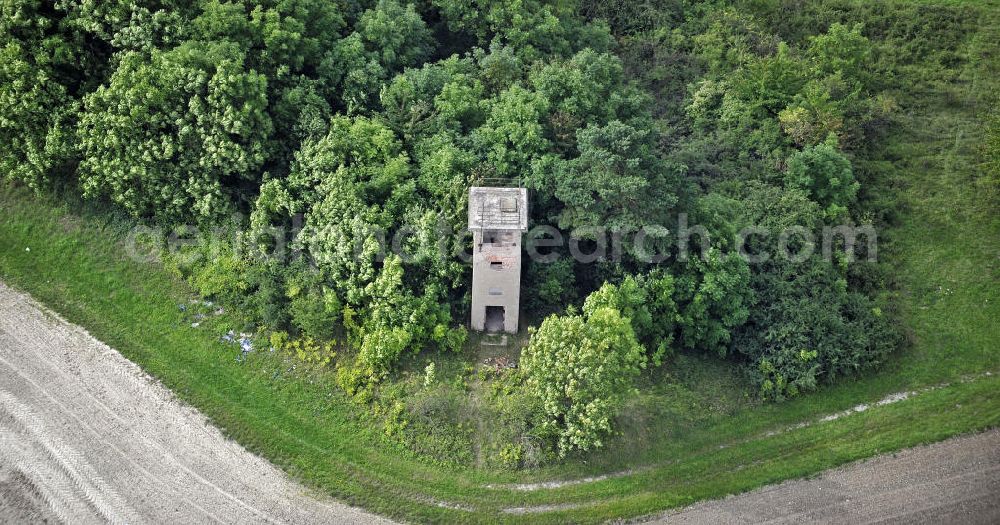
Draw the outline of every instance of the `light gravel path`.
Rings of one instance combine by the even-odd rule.
[[[677,524],[819,523],[895,523],[1000,524],[1000,429],[983,433],[955,438],[939,443],[881,456],[828,471],[814,479],[791,481],[720,500],[704,502],[661,517],[656,523]]]
[[[275,467],[226,438],[197,411],[179,401],[168,390],[114,350],[96,340],[80,328],[62,320],[27,296],[0,283],[0,523],[62,522],[67,523],[375,523],[383,520],[364,511],[309,493]]]

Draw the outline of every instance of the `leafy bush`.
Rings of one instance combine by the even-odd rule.
[[[883,362],[890,352],[901,344],[902,336],[898,326],[883,311],[879,304],[861,294],[847,290],[846,282],[830,263],[814,258],[802,264],[774,263],[755,275],[750,283],[760,299],[751,312],[747,324],[739,330],[734,347],[750,359],[750,376],[763,397],[778,400],[815,389],[820,381],[829,382],[844,376],[853,376],[876,367]]]
[[[612,308],[598,307],[586,315],[549,316],[533,335],[521,358],[526,393],[540,401],[545,420],[542,430],[556,439],[560,457],[573,450],[586,450],[603,447],[603,436],[612,431],[612,420],[632,385],[632,381],[646,365],[646,359],[629,321]]]
[[[4,43],[0,38],[0,145],[0,177],[17,180],[37,191],[51,187],[58,168],[67,168],[74,156],[75,141],[71,131],[77,106],[63,85],[51,78],[53,72],[44,67],[39,67],[32,62],[45,58],[31,54],[46,52],[42,50],[29,51],[16,41]]]
[[[786,180],[790,187],[807,190],[811,198],[825,209],[825,215],[831,220],[845,216],[849,206],[855,202],[860,185],[855,179],[849,160],[836,149],[836,137],[831,136],[827,141],[795,153],[788,159],[788,168],[786,174]]]
[[[733,330],[740,327],[747,320],[756,298],[748,285],[750,281],[750,270],[745,260],[735,253],[724,255],[715,249],[709,249],[705,257],[692,257],[675,280],[675,294],[678,312],[679,341],[683,347],[717,353],[721,356],[728,355]]]
[[[249,264],[244,260],[233,254],[226,254],[201,264],[190,279],[192,284],[202,296],[215,298],[231,304],[237,304],[243,301],[251,286],[245,277]]]
[[[288,307],[291,323],[299,329],[303,334],[322,340],[332,339],[338,331],[342,314],[342,305],[336,296],[331,290],[313,287],[302,289],[293,284],[289,289],[288,294],[290,301]]]
[[[677,316],[673,295],[673,277],[663,272],[657,272],[649,275],[628,276],[618,285],[606,284],[588,296],[583,307],[584,314],[588,316],[600,308],[611,308],[617,310],[624,318],[629,320],[637,339],[649,350],[651,362],[658,367],[669,351],[674,335],[675,320]]]
[[[267,112],[266,77],[244,67],[245,53],[232,43],[192,43],[167,51],[156,50],[148,57],[134,51],[122,56],[108,83],[86,97],[79,122],[78,137],[83,159],[80,165],[81,184],[86,195],[106,195],[135,216],[163,218],[178,221],[218,218],[232,208],[228,180],[256,181],[266,155],[266,140],[273,127]]]

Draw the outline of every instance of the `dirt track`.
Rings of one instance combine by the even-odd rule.
[[[270,464],[227,439],[197,411],[177,401],[169,391],[115,351],[89,336],[86,332],[55,317],[30,298],[0,283],[0,523],[53,521],[75,523],[108,522],[122,523],[179,522],[373,523],[382,519],[326,498],[314,497]]]
[[[980,434],[961,437],[935,444],[886,455],[825,472],[815,479],[791,481],[720,500],[704,502],[662,517],[657,523],[680,524],[802,523],[919,523],[1000,524],[1000,429]]]

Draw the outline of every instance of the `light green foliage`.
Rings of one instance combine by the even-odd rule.
[[[525,89],[518,84],[501,93],[497,99],[492,102],[485,125],[475,130],[473,140],[498,177],[519,177],[528,172],[532,161],[550,149],[550,144],[546,137],[541,121],[548,108],[548,101],[538,93]]]
[[[377,278],[365,288],[369,300],[363,321],[356,336],[361,342],[358,354],[359,364],[377,379],[388,372],[405,350],[419,351],[425,344],[435,342],[446,348],[457,350],[465,340],[449,341],[447,324],[450,319],[449,312],[437,301],[434,293],[417,296],[407,293],[402,286],[403,270],[400,258],[394,255],[387,258]],[[447,346],[457,343],[454,347]]]
[[[392,74],[399,72],[405,67],[417,67],[433,50],[434,43],[428,28],[411,3],[404,7],[394,0],[380,0],[373,8],[362,13],[355,27],[355,31],[339,43],[335,51],[335,58],[326,64],[327,68],[339,70],[343,75],[341,96],[348,111],[352,113],[364,112],[378,94],[381,86]]]
[[[648,349],[653,366],[659,366],[667,353],[673,340],[673,334],[677,312],[673,297],[674,281],[672,276],[664,272],[656,272],[648,275],[628,276],[618,285],[606,283],[599,289],[588,296],[583,307],[584,314],[588,315],[600,308],[614,308],[625,318],[629,320],[638,340]]]
[[[858,24],[850,29],[840,23],[833,23],[826,33],[812,37],[806,53],[810,79],[802,88],[792,103],[779,114],[783,129],[798,145],[811,146],[821,143],[832,133],[847,143],[859,143],[863,138],[863,125],[883,117],[891,108],[877,98],[871,99],[865,97],[866,88],[871,82],[870,65],[873,45],[861,33],[862,26]]]
[[[291,323],[300,330],[302,334],[321,340],[328,340],[334,337],[342,315],[342,306],[334,291],[316,284],[306,287],[302,287],[296,284],[292,284],[287,293],[290,300],[288,306]]]
[[[78,76],[91,65],[91,59],[81,52],[77,34],[61,30],[62,13],[53,10],[50,4],[34,0],[7,0],[0,3],[0,180],[15,180],[32,188],[37,192],[51,188],[55,182],[69,181],[75,154],[75,144],[72,129],[79,105],[72,90],[79,81]]]
[[[429,387],[435,383],[436,377],[436,366],[434,362],[430,362],[424,369],[424,378],[423,383],[424,387]]]
[[[850,161],[836,149],[836,139],[832,137],[825,142],[794,153],[788,160],[788,167],[785,175],[788,186],[808,191],[810,197],[823,207],[827,218],[832,220],[845,216],[849,205],[853,204],[856,199],[860,184],[855,180]]]
[[[717,74],[729,73],[746,65],[757,55],[764,55],[772,53],[777,49],[779,41],[778,37],[767,32],[754,20],[734,10],[726,9],[711,13],[707,18],[708,27],[702,32],[692,36],[694,51],[708,66],[710,73]]]
[[[626,120],[641,114],[647,103],[645,95],[636,89],[623,86],[623,69],[620,59],[610,54],[599,54],[590,49],[585,49],[566,61],[550,63],[529,73],[528,83],[549,103],[546,129],[561,152],[571,152],[574,148],[577,130],[591,123],[603,124],[615,118]]]
[[[186,44],[168,52],[154,52],[149,60],[135,52],[126,53],[108,83],[85,98],[85,109],[80,118],[78,138],[84,158],[80,165],[80,178],[86,196],[106,195],[135,216],[180,219],[191,217],[203,220],[219,217],[231,207],[223,181],[229,179],[256,180],[265,157],[265,141],[271,130],[271,123],[266,111],[266,77],[244,69],[244,55],[232,44]]]
[[[806,53],[819,76],[825,76],[839,73],[848,79],[862,84],[867,82],[868,64],[872,57],[872,47],[870,41],[862,34],[863,24],[856,24],[849,28],[841,23],[833,23],[826,33],[810,37]]]
[[[521,366],[526,379],[525,388],[530,395],[540,400],[546,419],[542,429],[557,438],[560,457],[573,450],[587,450],[603,447],[604,437],[612,431],[612,421],[632,386],[632,381],[646,365],[646,359],[629,321],[612,308],[598,307],[585,315],[549,316],[533,335],[530,343],[522,355]]]
[[[320,0],[207,0],[201,3],[201,12],[193,21],[192,37],[197,40],[212,41],[226,40],[235,43],[250,56],[253,67],[279,85],[294,75],[319,66],[331,58],[330,50],[340,38],[340,33],[345,24],[337,4]]]
[[[576,28],[569,27],[573,21],[569,5],[562,7],[557,4],[535,0],[519,0],[511,2],[494,2],[487,0],[432,0],[450,30],[472,35],[483,48],[491,44],[509,45],[519,55],[529,60],[536,59],[547,53],[567,53],[575,44],[567,39],[568,33]],[[560,22],[560,15],[566,15],[565,22]],[[590,40],[600,41],[598,37]]]
[[[182,31],[182,26],[163,23],[170,18],[172,23],[180,20],[176,15],[187,7],[182,3],[168,0],[164,2],[138,2],[134,0],[56,0],[52,2],[44,2],[55,4],[56,10],[66,13],[62,23],[65,29],[75,33],[89,34],[105,42],[112,42],[120,49],[149,49],[157,40],[151,37],[159,32],[162,37]],[[169,6],[169,10],[159,8]]]
[[[379,0],[375,7],[364,12],[356,24],[356,31],[360,36],[367,50],[374,55],[381,66],[389,71],[398,71],[405,67],[418,65],[432,52],[434,43],[429,30],[411,2],[405,6],[394,0]]]
[[[52,77],[52,71],[35,61],[40,57],[33,57],[18,41],[10,41],[0,47],[0,177],[17,180],[37,190],[47,187],[51,184],[55,169],[63,167],[73,156],[73,137],[70,129],[75,113],[75,105],[62,84]]]
[[[201,11],[192,23],[191,39],[206,42],[230,42],[245,53],[245,66],[267,78],[267,110],[275,131],[267,144],[266,168],[280,173],[285,171],[293,152],[306,137],[323,133],[332,112],[330,103],[339,99],[339,87],[345,73],[338,52],[345,22],[337,4],[320,0],[206,0],[201,7]]]
[[[435,63],[428,64],[419,69],[410,69],[398,75],[382,89],[380,98],[384,113],[391,127],[405,139],[413,143],[445,131],[462,132],[480,124],[484,118],[481,101],[484,96],[484,90],[476,75],[475,67],[471,60],[452,57]]]
[[[190,278],[192,284],[199,293],[206,297],[212,297],[231,303],[239,301],[250,289],[250,284],[246,278],[246,273],[249,266],[248,262],[232,254],[224,254],[212,261],[197,268]]]
[[[336,341],[329,341],[319,342],[310,337],[290,339],[286,332],[275,332],[270,335],[270,345],[275,349],[293,357],[306,365],[318,368],[328,367],[337,354],[335,350]]]
[[[747,116],[755,118],[772,117],[787,106],[802,89],[807,81],[808,72],[804,63],[787,44],[781,42],[775,55],[753,60],[732,83],[734,101],[726,108],[732,111],[722,111],[721,120],[734,122]],[[736,112],[736,99],[746,106]]]
[[[357,366],[373,379],[383,378],[405,350],[418,350],[428,345],[457,350],[464,340],[463,330],[450,327],[450,307],[443,299],[462,268],[456,262],[435,252],[440,240],[436,215],[423,207],[415,192],[416,186],[409,160],[392,132],[381,123],[362,117],[353,118],[335,117],[325,137],[306,141],[287,180],[266,183],[253,219],[258,228],[280,221],[294,213],[306,212],[306,225],[297,240],[309,253],[331,287],[330,291],[360,316],[357,322],[344,323],[358,350]],[[391,255],[382,260],[384,247],[379,243],[404,223],[416,229],[399,245],[414,263],[405,269],[399,256]],[[406,271],[421,272],[423,280],[404,285]],[[335,311],[325,306],[323,312],[331,316]]]
[[[281,206],[293,213],[307,212],[307,222],[298,240],[309,252],[323,271],[341,290],[348,303],[358,304],[365,296],[364,286],[375,279],[380,251],[377,234],[388,230],[412,197],[412,182],[407,182],[410,172],[409,160],[390,130],[378,123],[364,118],[352,119],[340,117],[332,121],[328,133],[321,139],[304,143],[285,187],[292,199]]]
[[[736,253],[722,254],[716,249],[709,249],[704,257],[692,257],[675,280],[675,295],[678,311],[679,341],[683,347],[718,353],[721,357],[728,354],[733,330],[745,323],[756,300],[752,291],[749,287],[750,271],[746,261]]]

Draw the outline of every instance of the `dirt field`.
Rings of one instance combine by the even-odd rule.
[[[681,524],[804,523],[899,523],[1000,524],[1000,429],[980,434],[955,438],[944,442],[886,455],[825,472],[815,479],[791,481],[721,500],[705,502],[662,517],[657,523]]]
[[[90,523],[94,522],[141,523],[269,522],[280,523],[379,522],[383,519],[325,498],[314,497],[270,464],[228,440],[198,412],[176,400],[169,391],[115,351],[90,337],[86,332],[57,318],[30,298],[0,283],[0,523],[51,522]]]

